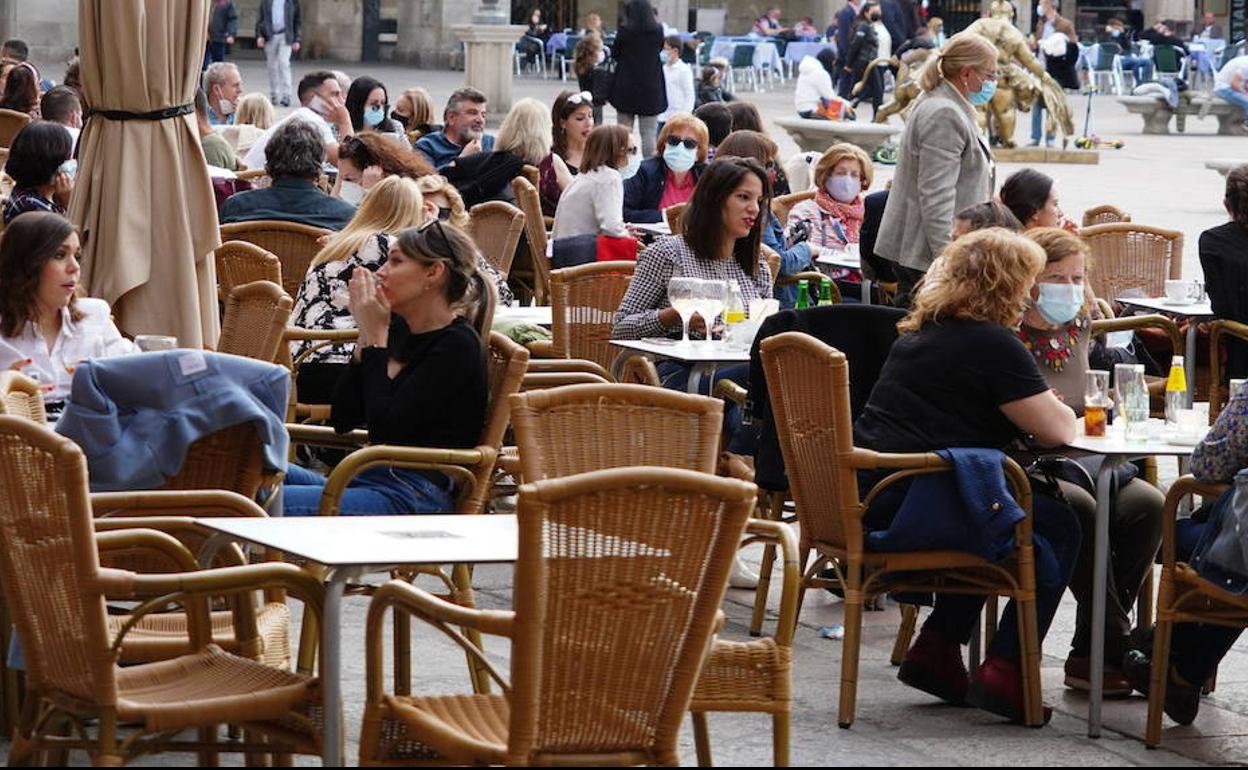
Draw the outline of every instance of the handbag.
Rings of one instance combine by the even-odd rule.
[[[630,237],[616,237],[604,235],[598,235],[596,245],[596,262],[621,260],[626,261],[637,261],[638,245],[636,240]]]
[[[551,262],[552,269],[561,269],[595,262],[623,260],[628,261],[636,261],[638,246],[637,241],[630,237],[616,237],[594,234],[584,234],[557,239],[552,243]]]
[[[591,73],[592,79],[591,91],[594,104],[601,106],[607,104],[610,98],[616,74],[615,69],[616,63],[614,59],[608,59],[594,67]]]

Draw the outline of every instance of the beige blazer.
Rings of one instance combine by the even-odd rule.
[[[920,96],[912,108],[901,144],[897,167],[875,246],[876,254],[906,267],[925,272],[948,243],[955,213],[968,206],[990,200],[995,186],[995,168],[987,141],[978,130],[973,108],[951,85],[943,81],[935,89]]]

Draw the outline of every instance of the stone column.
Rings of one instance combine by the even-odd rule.
[[[409,63],[417,67],[429,69],[457,68],[463,65],[460,42],[452,32],[454,25],[471,23],[473,14],[473,3],[460,0],[399,0],[398,13],[398,38],[395,54],[396,61]]]
[[[359,0],[302,0],[302,29],[304,56],[314,58],[330,58],[343,61],[357,62],[361,60],[363,32],[362,17]]]
[[[675,27],[680,31],[686,31],[688,24],[688,12],[689,4],[688,0],[651,0],[652,4],[658,11],[658,18],[663,22]]]
[[[473,9],[472,24],[452,26],[451,31],[457,38],[465,43],[465,84],[483,92],[487,98],[490,112],[497,115],[504,115],[512,106],[512,75],[514,67],[514,47],[527,27],[508,24],[509,10],[498,0],[477,0]]]

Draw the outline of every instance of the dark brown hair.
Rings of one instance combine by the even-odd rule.
[[[967,222],[969,226],[968,232],[993,227],[1000,227],[1016,232],[1020,232],[1024,228],[1015,215],[1003,204],[995,200],[985,202],[969,206],[957,212],[954,219]]]
[[[752,130],[765,134],[759,110],[752,104],[740,100],[726,103],[733,117],[732,127],[734,131],[739,130]]]
[[[628,148],[631,141],[631,133],[627,127],[616,124],[595,126],[588,136],[585,151],[579,169],[582,173],[606,166],[616,169],[620,157]]]
[[[0,107],[29,114],[33,111],[39,100],[38,84],[32,71],[28,66],[19,65],[10,70],[6,78],[3,96],[0,100]]]
[[[373,165],[380,166],[386,175],[396,175],[414,179],[436,172],[434,168],[404,142],[398,142],[392,137],[379,132],[363,132],[346,137],[339,143],[339,159],[346,158],[362,170]]]
[[[1232,218],[1241,228],[1248,230],[1248,163],[1234,168],[1227,174],[1224,202],[1225,207]]]
[[[752,276],[756,274],[765,212],[770,209],[771,187],[766,171],[757,161],[745,158],[717,158],[700,176],[684,215],[684,239],[697,257],[708,261],[718,259],[724,236],[723,211],[727,200],[749,174],[754,174],[762,183],[763,199],[760,203],[760,212],[749,234],[736,240],[733,251],[734,258],[745,274]]]
[[[565,156],[567,152],[567,134],[561,124],[578,110],[583,107],[593,108],[592,101],[571,101],[570,97],[582,93],[578,91],[565,91],[559,94],[554,103],[551,114],[552,128],[552,140],[551,151],[561,157]]]
[[[441,261],[446,263],[446,275],[445,296],[449,303],[469,321],[484,339],[490,330],[483,328],[484,318],[489,315],[490,289],[477,268],[480,254],[473,240],[465,233],[452,225],[434,220],[424,226],[402,230],[397,235],[397,246],[407,257],[425,263]]]
[[[11,338],[20,334],[27,323],[37,318],[37,295],[44,265],[55,257],[60,246],[77,229],[64,217],[53,212],[33,211],[16,216],[8,225],[0,242],[0,310],[0,335]],[[71,296],[68,307],[71,319],[78,321],[83,317]]]
[[[716,158],[731,157],[751,158],[764,165],[769,162],[775,160],[778,154],[778,147],[774,141],[764,134],[750,130],[732,131],[720,144],[717,149]]]
[[[1052,191],[1053,179],[1042,173],[1029,168],[1025,168],[1011,175],[1002,185],[999,196],[1002,203],[1007,206],[1025,229],[1030,218],[1045,207]]]

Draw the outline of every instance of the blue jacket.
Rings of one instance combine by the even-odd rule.
[[[963,448],[941,450],[936,453],[954,465],[951,473],[926,474],[915,477],[888,530],[869,532],[866,545],[869,550],[884,551],[950,550],[966,551],[994,562],[1009,556],[1014,551],[1014,526],[1026,516],[1012,496],[1002,466],[1003,452],[993,449]]]
[[[268,188],[248,190],[230,196],[221,210],[220,220],[221,224],[262,220],[277,220],[294,222],[337,231],[345,228],[356,212],[355,207],[339,198],[324,193],[312,181],[278,176]]]
[[[642,161],[636,175],[624,181],[624,198],[623,209],[624,221],[628,223],[655,223],[663,221],[662,213],[659,208],[665,186],[667,167],[662,158],[655,156]],[[696,162],[691,171],[695,182],[706,165]]]
[[[185,349],[93,360],[81,364],[75,369],[70,398],[55,430],[79,444],[88,461],[92,491],[112,491],[156,488],[180,471],[188,447],[197,440],[222,429],[247,422],[254,424],[264,444],[264,463],[267,471],[285,470],[289,438],[284,425],[290,373],[283,367],[237,356]]]
[[[413,148],[424,156],[439,171],[459,157],[463,147],[454,143],[446,136],[444,131],[440,130],[433,133],[424,135],[414,143]],[[482,152],[489,152],[493,150],[495,139],[492,135],[482,134],[481,143]]]
[[[777,252],[781,256],[779,276],[792,275],[811,267],[811,254],[809,244],[804,242],[786,248],[784,230],[775,214],[769,214],[769,221],[762,231],[762,243]],[[780,300],[781,308],[786,309],[795,307],[797,296],[797,285],[774,286],[774,297]],[[778,277],[773,275],[773,280]]]

